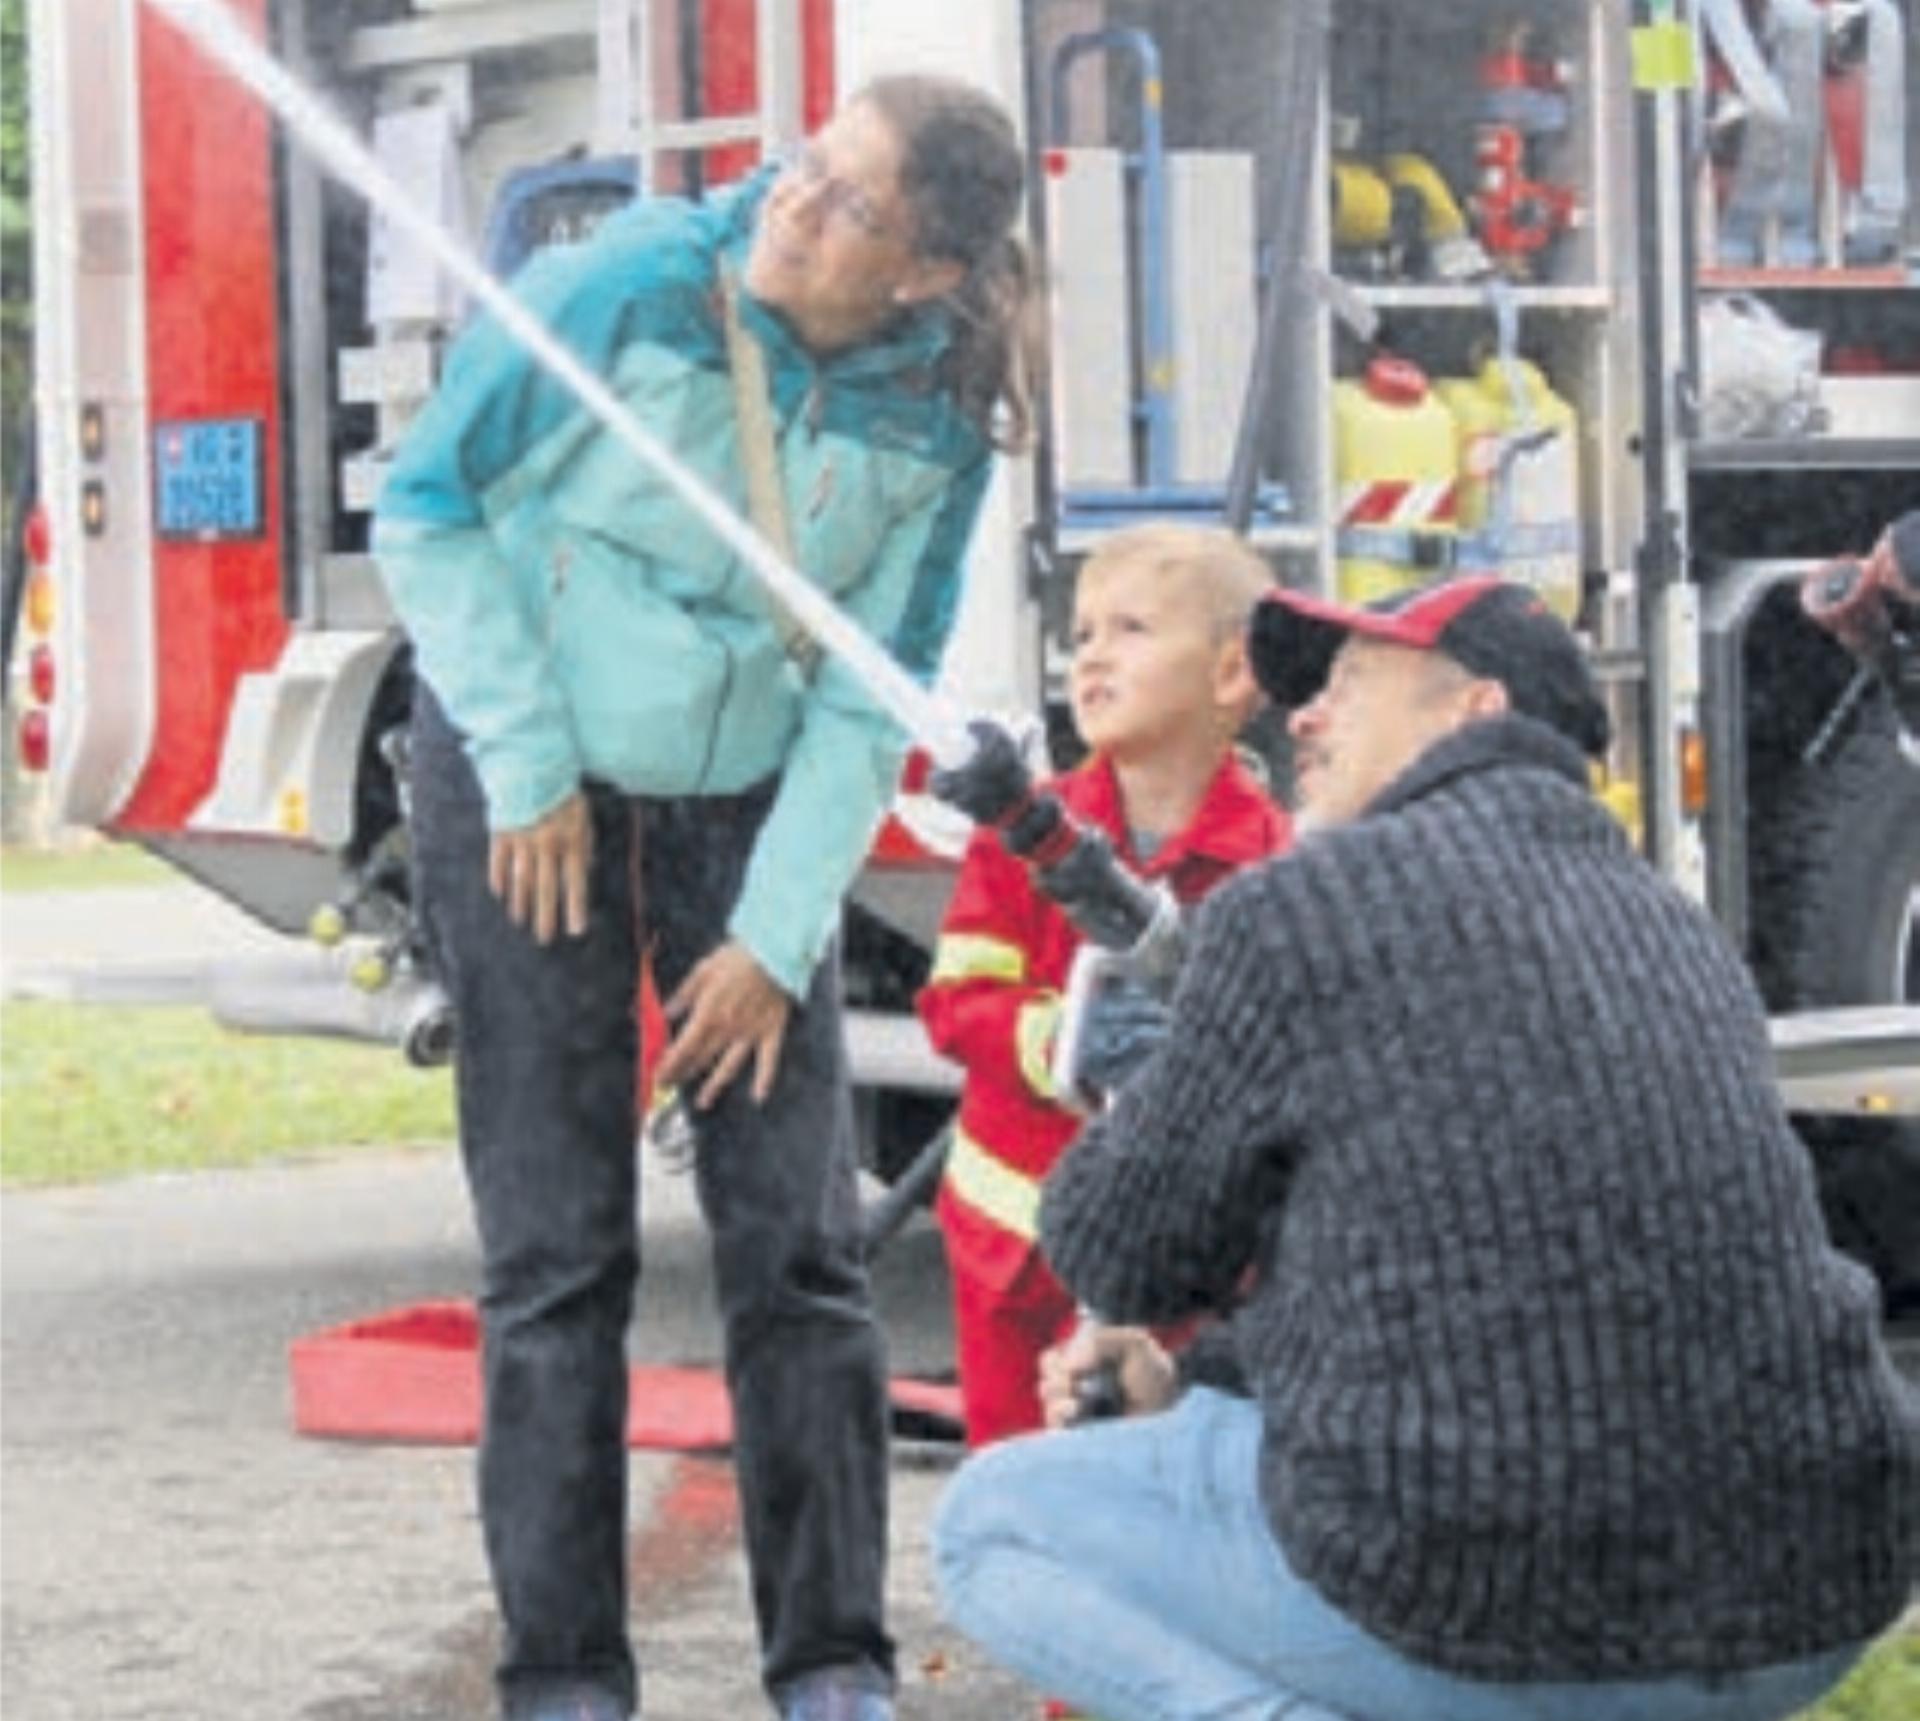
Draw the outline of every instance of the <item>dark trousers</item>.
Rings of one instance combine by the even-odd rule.
[[[485,804],[459,738],[424,687],[417,696],[411,774],[416,883],[427,944],[456,1005],[460,1137],[481,1245],[485,1421],[477,1468],[486,1544],[505,1631],[499,1683],[510,1719],[580,1689],[636,1700],[626,1598],[626,1334],[637,1271],[635,1123],[638,958],[649,945],[663,997],[720,942],[772,790],[655,802],[593,788],[592,917],[587,935],[538,946],[487,890]],[[775,1085],[764,1107],[753,1104],[743,1076],[695,1124],[697,1189],[710,1230],[736,1428],[734,1452],[766,1684],[773,1693],[811,1668],[846,1667],[880,1689],[891,1685],[894,1649],[882,1625],[888,1452],[885,1360],[858,1240],[858,1203],[835,962],[826,961],[790,1018]]]

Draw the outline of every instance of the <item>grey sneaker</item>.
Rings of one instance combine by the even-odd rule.
[[[895,1711],[890,1695],[863,1682],[861,1674],[841,1669],[825,1669],[804,1676],[784,1691],[781,1700],[781,1721],[894,1721]]]
[[[637,1721],[633,1715],[619,1699],[602,1693],[577,1692],[546,1698],[526,1714],[525,1721]]]

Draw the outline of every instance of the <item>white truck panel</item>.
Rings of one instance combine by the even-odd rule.
[[[398,643],[391,632],[294,631],[272,670],[240,677],[222,748],[220,774],[212,792],[187,821],[195,831],[299,838],[330,848],[343,847],[353,835],[355,780],[368,710]]]
[[[1173,399],[1176,422],[1175,479],[1182,484],[1217,485],[1226,482],[1256,340],[1255,278],[1256,250],[1253,162],[1250,155],[1231,152],[1177,151],[1167,156],[1169,285],[1173,322]]]
[[[1051,260],[1053,409],[1060,481],[1066,490],[1127,488],[1134,482],[1132,415],[1132,340],[1129,310],[1129,268],[1123,155],[1109,147],[1052,150],[1045,186]]]
[[[51,767],[51,816],[58,822],[80,825],[104,823],[125,803],[147,759],[155,722],[155,637],[147,460],[145,283],[135,33],[126,26],[130,0],[48,0],[33,7],[29,35],[36,201],[35,251],[36,399],[42,461],[39,479],[61,581],[54,636],[61,709]],[[87,404],[97,407],[102,434],[97,452],[82,449],[81,414]],[[82,510],[89,485],[101,501],[100,525],[89,533]]]
[[[936,3],[932,0],[835,0],[834,66],[842,96],[879,74],[900,71],[936,71],[974,82],[996,94],[1016,116],[1022,111],[1021,14],[1020,0],[982,0],[969,4]]]

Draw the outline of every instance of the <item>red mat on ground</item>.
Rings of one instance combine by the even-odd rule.
[[[294,1427],[303,1436],[470,1445],[480,1429],[479,1327],[475,1307],[464,1300],[413,1304],[302,1337],[290,1346]],[[716,1369],[635,1365],[631,1370],[627,1443],[633,1447],[685,1450],[723,1449],[732,1442],[732,1418],[724,1384]],[[957,1387],[906,1377],[890,1382],[896,1421],[917,1438],[958,1438],[962,1417]]]

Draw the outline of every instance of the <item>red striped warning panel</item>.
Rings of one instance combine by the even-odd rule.
[[[295,1431],[308,1437],[453,1445],[475,1443],[480,1429],[479,1322],[472,1302],[453,1300],[415,1303],[295,1339],[289,1353]],[[713,1368],[637,1365],[631,1368],[627,1442],[633,1448],[692,1451],[725,1449],[732,1443],[732,1416],[723,1379]],[[923,1441],[960,1440],[963,1419],[958,1388],[948,1383],[897,1377],[890,1385],[896,1436]]]

